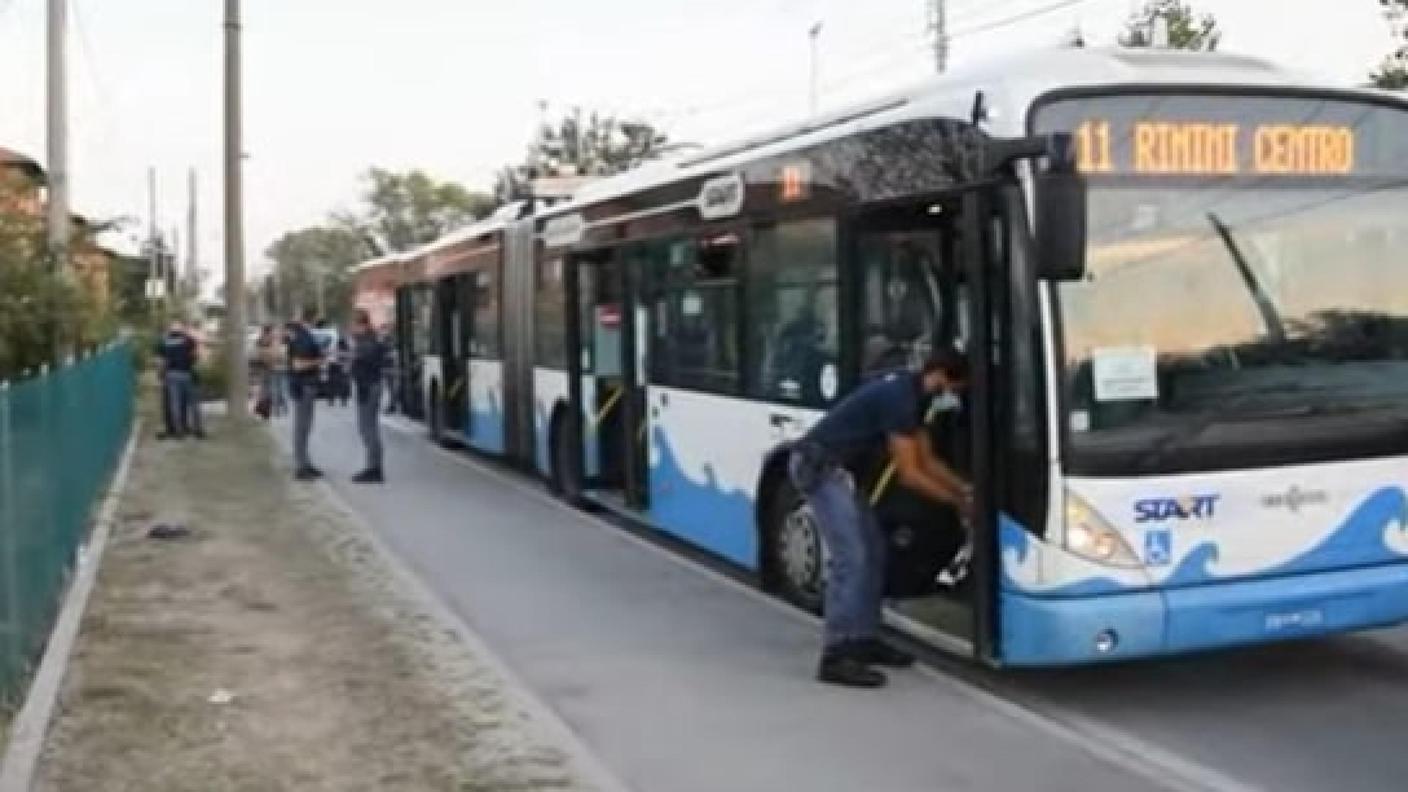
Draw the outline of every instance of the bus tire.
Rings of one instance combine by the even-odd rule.
[[[434,443],[441,446],[445,446],[443,406],[441,400],[439,384],[436,380],[431,382],[428,395],[426,414],[426,423],[429,439]]]
[[[573,459],[573,451],[566,413],[560,407],[555,413],[550,423],[549,448],[549,486],[552,492],[563,500],[574,505],[581,505],[582,481],[580,471],[580,464]]]
[[[786,475],[780,477],[768,503],[764,535],[767,568],[770,572],[771,583],[777,594],[787,601],[812,613],[821,613],[825,581],[825,556],[821,535],[810,508]]]

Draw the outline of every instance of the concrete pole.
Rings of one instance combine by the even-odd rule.
[[[819,37],[823,29],[823,23],[818,21],[809,29],[810,61],[810,81],[809,114],[816,115],[819,99],[819,56],[818,47]]]
[[[248,381],[245,343],[246,327],[246,308],[243,251],[244,245],[241,166],[243,153],[242,138],[240,23],[240,0],[225,0],[225,232],[225,283],[226,311],[225,332],[228,392],[227,397],[228,414],[233,421],[241,421],[248,418]]]
[[[48,0],[47,89],[47,163],[48,177],[47,218],[48,242],[55,266],[61,272],[67,268],[67,252],[70,236],[70,209],[68,151],[68,108],[66,66],[66,36],[67,0]]]
[[[187,227],[187,257],[184,277],[194,300],[198,300],[199,296],[197,226],[198,222],[197,209],[197,178],[195,169],[191,168],[188,173],[188,204]]]
[[[930,8],[930,27],[934,37],[934,54],[936,71],[941,74],[946,71],[949,55],[950,41],[948,31],[947,0],[929,0]]]

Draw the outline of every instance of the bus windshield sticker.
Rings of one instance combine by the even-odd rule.
[[[822,398],[826,401],[832,401],[836,397],[839,385],[839,381],[837,369],[834,364],[828,363],[822,367],[819,378],[819,388]]]
[[[1093,351],[1092,360],[1095,399],[1100,402],[1151,401],[1158,399],[1157,360],[1156,350],[1152,346],[1098,348]]]
[[[1089,432],[1091,428],[1091,417],[1089,412],[1084,410],[1073,410],[1070,416],[1070,431],[1077,433],[1082,433]]]

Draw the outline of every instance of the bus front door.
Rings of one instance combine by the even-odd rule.
[[[855,367],[861,380],[893,369],[918,366],[933,349],[947,346],[966,351],[973,372],[961,411],[932,411],[924,417],[936,454],[973,485],[979,509],[971,535],[955,510],[926,500],[897,482],[892,461],[884,453],[874,460],[859,482],[877,514],[888,538],[887,623],[922,640],[977,657],[990,657],[995,593],[995,509],[999,508],[997,472],[1001,462],[993,430],[999,393],[997,332],[1005,321],[999,268],[992,259],[993,199],[989,188],[930,197],[924,200],[870,208],[860,212],[851,229],[849,258],[856,263],[850,307]]]

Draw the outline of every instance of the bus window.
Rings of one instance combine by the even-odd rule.
[[[658,285],[653,308],[655,329],[650,359],[657,362],[653,378],[661,384],[722,393],[735,393],[738,389],[738,275],[739,237],[732,232],[690,240],[671,242],[664,277]]]
[[[944,310],[953,308],[942,300],[937,279],[942,259],[939,234],[935,231],[864,234],[860,239],[860,256],[864,286],[862,317],[862,371],[866,375],[911,365],[924,355],[939,338],[955,333],[954,318]]]
[[[470,276],[472,285],[472,338],[470,348],[470,356],[483,359],[499,359],[500,353],[499,331],[500,327],[499,296],[495,269],[483,269]]]
[[[750,241],[748,284],[749,395],[757,398],[822,408],[836,397],[839,322],[837,302],[836,225],[832,218],[820,218],[757,228]]]
[[[559,258],[544,259],[540,257],[537,263],[534,315],[534,335],[536,343],[536,365],[559,370],[566,370],[566,337],[563,270],[563,260]]]

